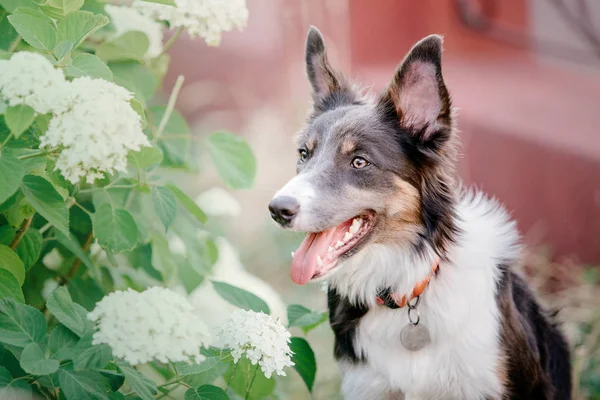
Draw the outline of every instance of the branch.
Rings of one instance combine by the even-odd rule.
[[[58,284],[61,286],[67,283],[67,281],[71,280],[77,272],[79,268],[82,263],[81,259],[77,258],[74,262],[70,269],[65,277],[60,276],[58,279]],[[93,232],[90,232],[82,249],[84,253],[88,251],[92,243],[93,239]]]
[[[24,220],[21,225],[15,236],[10,244],[10,248],[14,250],[16,249],[19,243],[26,232],[29,228],[31,224],[33,218],[33,214],[32,216]]]

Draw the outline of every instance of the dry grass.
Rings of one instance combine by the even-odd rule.
[[[600,271],[598,267],[584,266],[569,261],[557,262],[551,261],[549,251],[542,249],[538,249],[534,251],[529,251],[524,258],[523,269],[530,283],[541,297],[544,304],[549,309],[558,311],[558,319],[562,322],[564,331],[567,336],[572,348],[573,364],[574,399],[600,399]]]

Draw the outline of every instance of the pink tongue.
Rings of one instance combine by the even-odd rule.
[[[296,284],[303,285],[310,281],[319,270],[331,262],[332,260],[328,258],[328,248],[337,242],[347,226],[347,222],[323,232],[315,233],[310,233],[304,240],[296,251],[292,261],[291,274],[291,278]],[[317,256],[320,256],[324,263],[321,267],[317,267]]]

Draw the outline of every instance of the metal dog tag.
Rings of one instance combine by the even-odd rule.
[[[420,296],[417,295],[414,306],[409,299],[407,302],[409,323],[402,329],[400,337],[401,343],[405,349],[415,352],[420,350],[427,346],[431,341],[430,335],[428,329],[422,324],[420,324],[420,316],[417,308],[420,302]]]
[[[403,328],[401,332],[400,339],[402,346],[409,351],[415,352],[420,350],[424,348],[429,345],[431,341],[429,331],[424,325],[420,324],[414,325],[410,323]]]

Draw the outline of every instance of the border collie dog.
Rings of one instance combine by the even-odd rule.
[[[501,205],[478,192],[462,190],[456,178],[454,166],[457,155],[457,131],[450,97],[444,82],[441,67],[442,37],[432,34],[416,44],[396,70],[386,90],[375,101],[363,97],[360,90],[332,68],[327,59],[324,39],[314,26],[309,31],[306,46],[306,67],[314,102],[312,113],[298,138],[297,175],[278,191],[269,205],[272,218],[284,228],[309,233],[293,256],[291,276],[297,285],[325,279],[329,285],[328,300],[331,326],[335,334],[334,353],[342,374],[342,391],[346,399],[488,399],[570,399],[571,379],[568,345],[553,320],[540,306],[525,282],[512,270],[522,250],[515,224]]]

